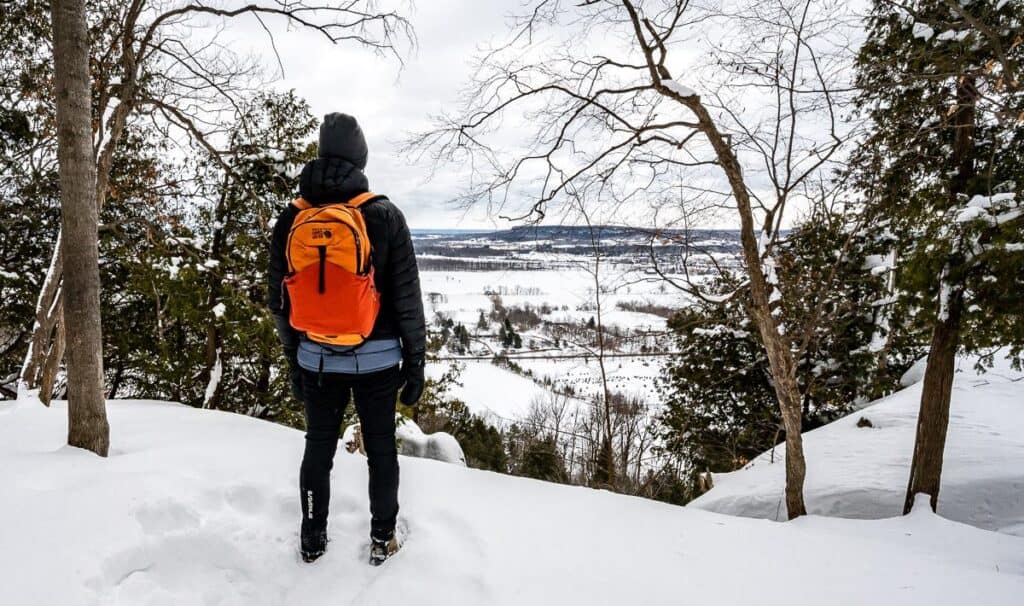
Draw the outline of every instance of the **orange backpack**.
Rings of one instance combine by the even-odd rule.
[[[286,254],[289,272],[285,280],[290,306],[289,319],[292,326],[314,341],[334,345],[354,346],[363,343],[372,331],[380,306],[379,295],[375,286],[370,243],[364,218],[359,206],[380,196],[367,192],[346,202],[314,207],[301,197],[292,203],[300,210],[287,237]]]

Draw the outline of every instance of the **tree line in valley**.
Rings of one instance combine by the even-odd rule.
[[[550,415],[498,430],[446,396],[444,378],[415,414],[427,427],[455,432],[476,466],[683,502],[700,492],[700,473],[734,470],[767,448],[785,442],[786,506],[790,518],[805,514],[802,431],[830,421],[860,404],[890,392],[911,361],[928,356],[906,506],[920,492],[938,498],[955,357],[962,351],[1021,357],[1024,226],[1020,178],[1024,171],[1024,97],[1021,80],[1023,7],[1015,2],[961,4],[950,0],[875,0],[864,17],[839,0],[695,3],[684,0],[595,0],[573,5],[537,0],[512,24],[508,42],[481,57],[458,107],[406,142],[407,152],[475,169],[461,200],[470,205],[507,200],[503,215],[538,223],[554,211],[590,229],[596,314],[586,345],[601,365],[602,386],[584,423],[567,431],[587,433],[583,455],[569,454]],[[173,6],[112,0],[13,1],[0,19],[0,252],[0,389],[6,398],[37,388],[43,402],[67,394],[73,430],[81,420],[97,438],[79,443],[106,453],[102,395],[174,400],[302,426],[301,407],[292,400],[265,301],[264,273],[271,220],[297,189],[297,168],[316,154],[311,139],[318,123],[299,94],[268,89],[260,65],[199,35],[195,24],[249,17],[305,28],[336,43],[360,44],[398,56],[413,37],[405,18],[362,2],[310,7],[271,2],[230,10],[185,3]],[[605,380],[601,287],[604,259],[595,227],[617,217],[643,223],[653,240],[671,238],[682,258],[667,264],[651,253],[649,270],[693,302],[668,322],[681,352],[666,365],[661,408],[641,414]],[[740,253],[729,263],[699,244],[700,226],[723,216],[740,227]],[[94,224],[98,259],[80,255],[92,240],[64,238]],[[531,118],[512,132],[504,118],[518,110]],[[95,290],[99,316],[83,315]],[[694,40],[702,50],[699,61],[686,64]],[[98,285],[81,264],[98,266]]]

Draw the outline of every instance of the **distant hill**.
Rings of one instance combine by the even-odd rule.
[[[583,226],[552,225],[548,226],[518,226],[510,229],[489,231],[479,230],[429,229],[412,230],[417,252],[425,258],[421,264],[421,269],[445,271],[463,268],[478,271],[509,269],[543,269],[545,264],[557,258],[588,257],[594,253],[590,228]],[[649,263],[652,245],[665,267],[673,267],[687,248],[718,256],[736,255],[739,251],[739,232],[735,230],[663,230],[654,237],[651,231],[638,227],[610,226],[594,227],[600,239],[602,254],[619,262],[636,266]]]
[[[590,229],[585,226],[559,225],[522,225],[503,230],[420,229],[411,230],[414,238],[435,239],[482,239],[505,242],[518,242],[555,241],[565,243],[589,243],[591,236]],[[593,227],[603,240],[650,241],[652,229],[630,226],[603,225]],[[693,240],[715,239],[739,243],[739,230],[700,229],[690,231],[688,235]],[[681,239],[687,235],[686,231],[678,229],[658,229],[658,234],[667,239]]]

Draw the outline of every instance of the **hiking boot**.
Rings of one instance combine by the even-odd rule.
[[[328,540],[326,530],[303,533],[301,536],[301,546],[300,550],[303,561],[309,563],[314,561],[325,553]]]
[[[387,540],[383,540],[371,537],[371,545],[369,563],[374,566],[378,566],[385,562],[388,558],[398,551],[400,547],[397,537],[393,536]]]

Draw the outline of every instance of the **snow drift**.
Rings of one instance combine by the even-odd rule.
[[[809,606],[823,604],[1017,604],[1024,593],[1024,539],[950,522],[923,510],[905,518],[863,521],[808,517],[790,524],[733,517],[590,490],[504,476],[423,459],[402,458],[401,528],[407,540],[402,551],[380,569],[366,565],[368,524],[365,459],[339,454],[335,468],[329,552],[313,565],[302,564],[296,551],[299,516],[297,473],[303,445],[302,432],[241,416],[157,402],[115,401],[108,406],[112,432],[111,456],[106,460],[66,446],[66,412],[60,403],[50,410],[31,402],[0,404],[0,582],[4,604],[25,605],[372,605],[717,604]]]
[[[976,359],[961,358],[954,382],[938,509],[940,516],[986,529],[1024,536],[1024,373],[1014,371],[1006,360],[997,360],[993,370],[980,374],[974,370]],[[901,380],[907,388],[831,424],[803,435],[808,468],[804,493],[809,513],[856,518],[883,518],[897,515],[902,511],[914,443],[924,364],[916,364]],[[780,520],[786,517],[783,492],[785,448],[783,444],[772,452],[764,453],[738,472],[714,475],[715,488],[691,503],[690,507],[736,515]],[[871,421],[871,427],[857,427],[861,416]]]

